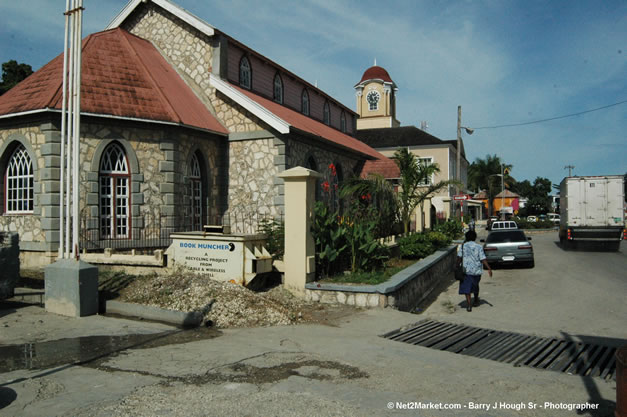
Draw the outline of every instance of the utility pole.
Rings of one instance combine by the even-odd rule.
[[[456,180],[461,182],[461,105],[458,106],[457,129],[456,164]],[[459,194],[460,186],[456,186],[457,190],[456,194]],[[460,219],[462,215],[461,202],[460,202]]]
[[[572,165],[568,165],[564,167],[564,169],[568,169],[569,171],[569,177],[573,176],[572,175],[572,170],[576,167]]]

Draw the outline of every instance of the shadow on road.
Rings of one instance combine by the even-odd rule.
[[[8,406],[9,405],[13,402],[14,402],[17,397],[17,393],[13,389],[6,387],[0,387],[0,410]]]
[[[616,408],[616,402],[612,400],[603,398],[597,386],[598,379],[588,376],[580,376],[590,398],[586,401],[590,404],[598,404],[598,409],[580,410],[576,410],[578,415],[589,415],[595,417],[600,417],[613,416]],[[618,339],[580,335],[573,336],[565,332],[561,332],[565,340],[576,342],[579,340],[585,344],[600,344],[617,346],[624,345],[627,341],[623,339]],[[573,354],[576,349],[576,345],[573,345]]]

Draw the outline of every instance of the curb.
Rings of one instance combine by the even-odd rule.
[[[197,327],[201,324],[203,317],[203,313],[196,311],[190,312],[186,312],[164,309],[158,307],[122,302],[109,299],[106,303],[106,313],[111,313],[124,316],[128,316],[161,322],[187,328],[192,327]]]

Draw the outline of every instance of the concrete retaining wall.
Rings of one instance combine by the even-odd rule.
[[[453,270],[456,259],[456,245],[452,245],[445,249],[438,251],[396,274],[384,283],[377,285],[352,285],[326,284],[315,282],[306,284],[305,296],[307,300],[331,304],[343,304],[369,308],[379,307],[380,308],[389,307],[404,311],[412,311],[423,301],[431,295],[434,290],[453,279]]]
[[[19,255],[19,236],[17,233],[5,232],[0,232],[0,300],[12,297],[14,294],[14,289],[19,279],[20,264]]]

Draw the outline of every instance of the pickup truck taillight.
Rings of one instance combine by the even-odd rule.
[[[486,252],[491,251],[495,251],[498,249],[494,247],[485,247],[484,250]]]
[[[518,249],[532,249],[532,246],[530,245],[522,245],[518,246]]]

